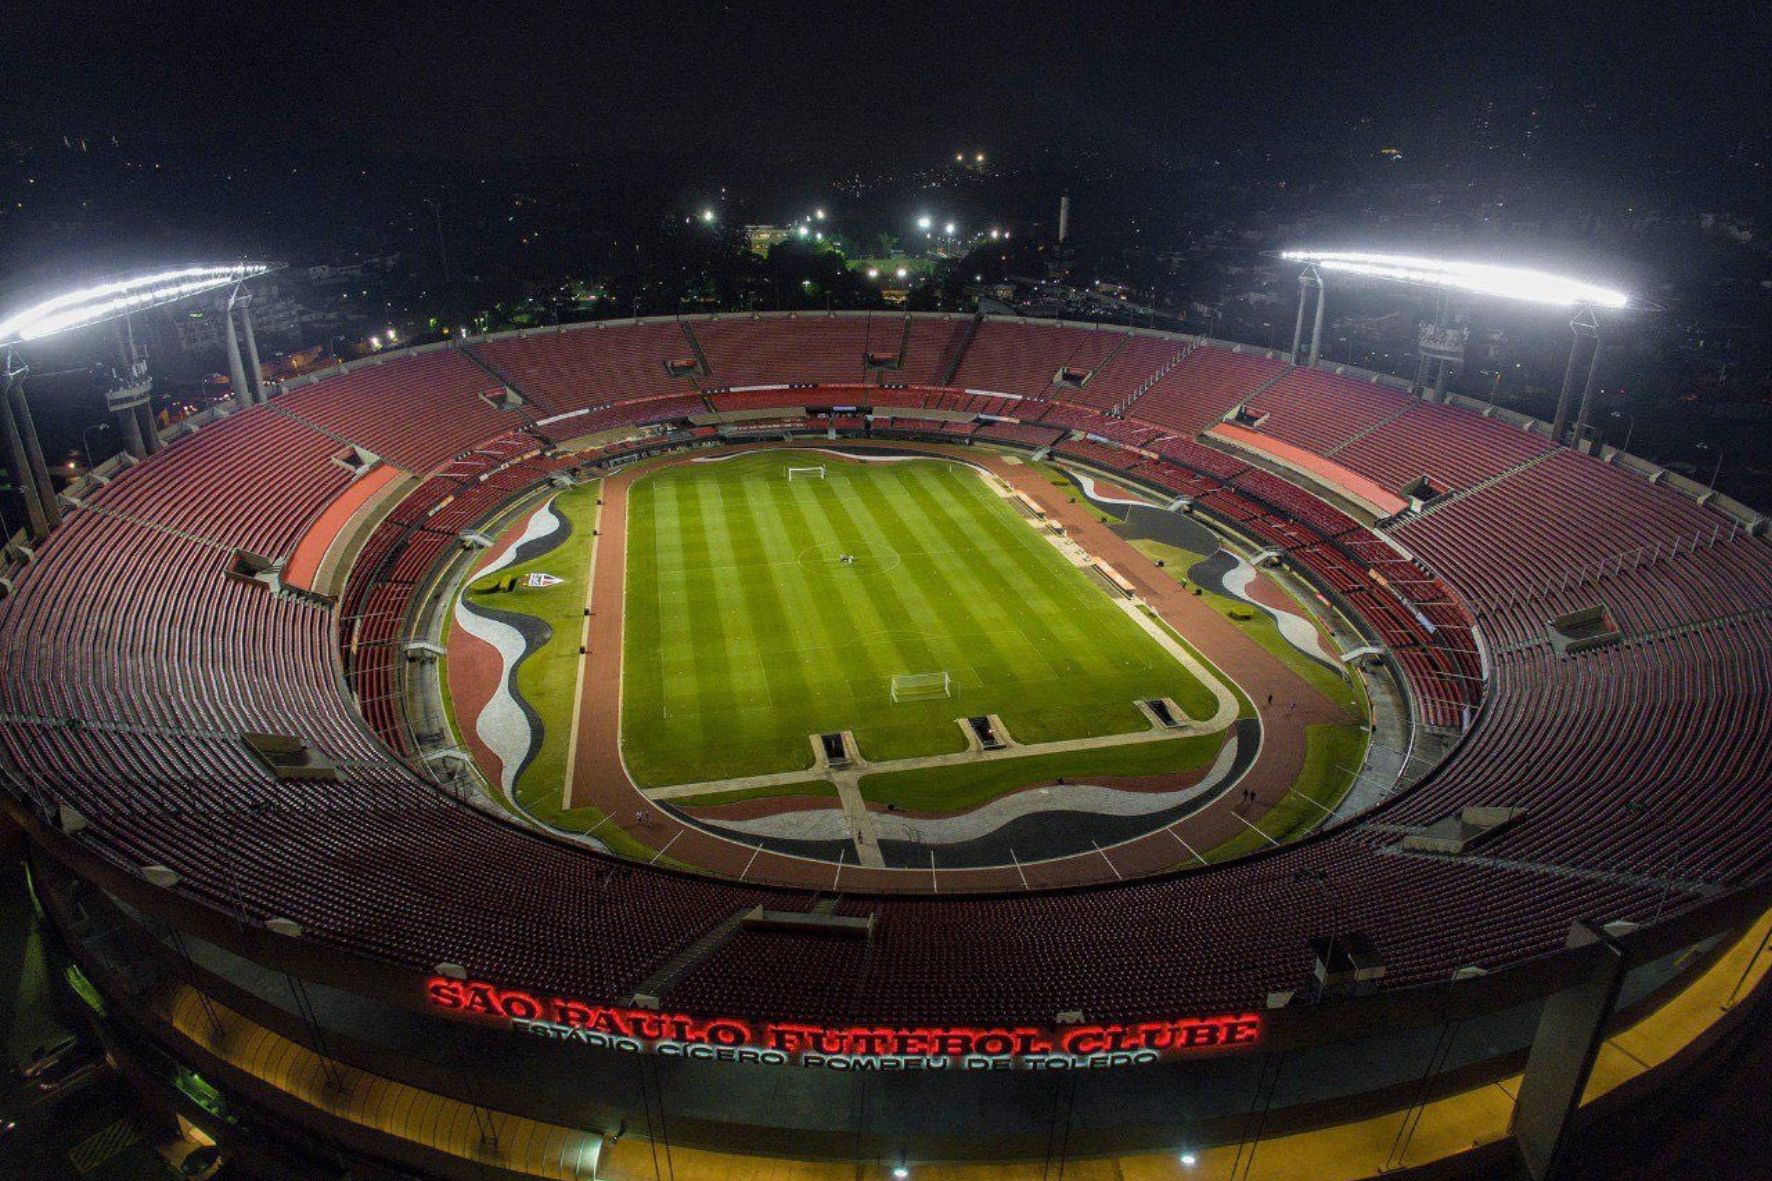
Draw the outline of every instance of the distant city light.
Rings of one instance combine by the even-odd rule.
[[[398,338],[397,331],[391,327],[387,329],[387,337],[390,342],[397,342]]]
[[[371,347],[375,349],[380,349],[382,346],[381,336],[375,335],[370,338]]]
[[[817,232],[815,232],[814,236],[816,240],[822,241],[824,237],[821,230]]]
[[[908,276],[908,272],[906,268],[901,267],[896,270],[896,278],[903,279]]]
[[[964,152],[960,153],[956,153],[956,162],[963,163],[965,159]]]
[[[819,220],[824,220],[826,216],[824,209],[820,208],[815,211],[814,217]]]
[[[1542,304],[1562,306],[1590,305],[1621,309],[1629,304],[1628,294],[1576,280],[1529,269],[1465,261],[1440,260],[1410,256],[1345,252],[1283,251],[1279,257],[1289,261],[1310,263],[1326,270],[1394,280]]]
[[[1182,1166],[1190,1168],[1194,1167],[1197,1163],[1197,1155],[1191,1152],[1184,1152],[1180,1154],[1179,1159]]]
[[[892,1174],[896,1181],[905,1181],[909,1176],[909,1169],[905,1166],[902,1165],[894,1167]]]
[[[869,279],[878,279],[880,271],[876,268],[868,268],[866,274]]]
[[[990,238],[994,240],[998,239],[1000,235],[998,229],[992,228],[989,233]]]
[[[917,223],[918,228],[925,230],[929,230],[933,224],[932,218],[926,214],[918,218]]]
[[[799,237],[804,238],[809,235],[809,227],[803,224],[797,227],[797,233]]]
[[[952,222],[947,222],[944,228],[944,232],[948,235],[951,236],[956,233],[956,225]]]
[[[715,211],[710,208],[703,210],[701,216],[704,223],[714,223],[716,216]]]
[[[985,157],[984,153],[980,152],[975,157],[977,163],[981,164],[985,161]]]
[[[100,322],[265,274],[275,268],[263,263],[242,263],[223,266],[192,266],[79,289],[61,294],[0,320],[0,344],[33,340]]]

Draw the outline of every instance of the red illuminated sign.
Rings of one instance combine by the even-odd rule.
[[[830,1027],[782,1021],[758,1023],[736,1018],[702,1018],[654,1010],[591,1004],[567,998],[543,996],[480,982],[437,977],[428,982],[429,1003],[444,1010],[510,1021],[515,1029],[540,1037],[612,1049],[700,1059],[790,1064],[852,1070],[961,1069],[1088,1069],[1147,1063],[1183,1054],[1247,1046],[1260,1040],[1261,1018],[1257,1012],[1147,1022],[1065,1025],[1052,1027],[876,1026]]]

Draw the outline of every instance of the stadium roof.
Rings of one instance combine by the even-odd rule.
[[[193,265],[67,291],[0,319],[0,346],[35,340],[95,324],[250,279],[279,268],[277,263],[243,262],[224,265]]]
[[[1619,309],[1631,305],[1629,294],[1576,279],[1531,269],[1468,261],[1348,251],[1293,250],[1280,252],[1280,259],[1317,265],[1318,269],[1372,277],[1443,289],[1565,307],[1586,306]]]

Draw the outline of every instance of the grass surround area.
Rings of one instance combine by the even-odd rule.
[[[1086,783],[1097,779],[1180,774],[1208,766],[1220,751],[1229,731],[1084,751],[1066,752],[925,769],[879,773],[863,776],[858,785],[865,801],[921,812],[942,813],[966,812],[1031,784],[1055,782],[1059,777]]]

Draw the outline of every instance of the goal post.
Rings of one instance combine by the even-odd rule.
[[[802,479],[816,478],[825,479],[826,469],[822,464],[814,466],[788,466],[786,470],[787,478],[790,483],[797,478]]]
[[[894,675],[891,680],[890,690],[892,703],[897,703],[945,698],[952,696],[952,686],[951,675],[945,671],[924,673]]]

